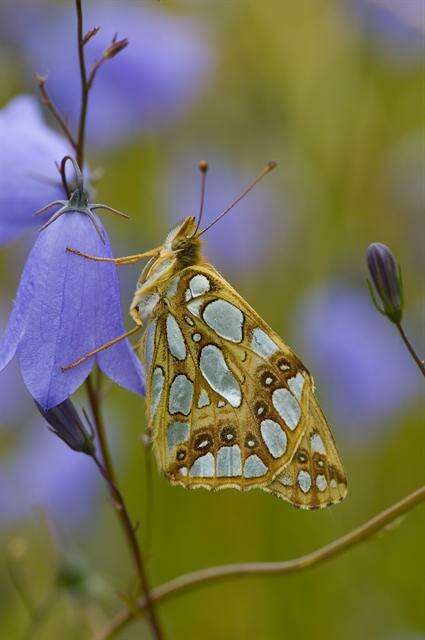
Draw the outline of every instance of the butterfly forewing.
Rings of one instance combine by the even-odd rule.
[[[159,462],[171,482],[196,487],[218,488],[231,486],[243,489],[258,487],[266,488],[282,470],[290,464],[310,423],[310,410],[313,391],[311,377],[299,360],[255,312],[210,265],[185,268],[169,282],[144,337],[142,351],[148,371],[148,417]],[[281,484],[274,492],[279,493]]]

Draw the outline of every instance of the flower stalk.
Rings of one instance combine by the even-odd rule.
[[[299,572],[322,563],[346,552],[360,543],[370,539],[375,534],[386,529],[391,524],[425,500],[425,484],[407,495],[402,499],[376,515],[348,533],[307,554],[291,560],[276,562],[254,562],[231,564],[207,568],[180,576],[166,583],[154,588],[151,593],[153,601],[157,603],[184,592],[217,581],[244,577],[252,575],[280,575]],[[95,640],[113,640],[138,614],[146,609],[147,602],[140,598],[137,609],[126,609],[118,613],[113,621],[98,633]]]
[[[369,291],[374,305],[379,312],[390,320],[396,327],[405,345],[421,372],[425,376],[425,365],[423,360],[421,360],[407,336],[401,323],[404,305],[404,295],[401,268],[397,263],[390,249],[383,243],[375,242],[368,246],[366,257],[368,267],[372,282],[367,280]],[[379,305],[378,297],[381,303]]]
[[[92,412],[96,432],[102,456],[103,464],[94,456],[95,461],[110,490],[117,513],[122,525],[137,572],[140,584],[140,590],[146,600],[148,619],[155,640],[163,640],[164,637],[157,618],[150,592],[150,588],[139,542],[122,494],[118,487],[117,479],[107,438],[105,426],[101,409],[101,396],[99,392],[101,387],[100,376],[95,387],[90,374],[86,381],[86,389]],[[96,75],[103,62],[119,53],[128,43],[127,39],[117,42],[115,38],[111,45],[109,55],[104,55],[100,62],[95,64],[89,76],[86,68],[84,47],[87,42],[83,28],[83,13],[81,0],[75,0],[77,19],[77,42],[81,84],[81,103],[76,148],[76,162],[82,172],[83,170],[85,158],[85,135],[89,95]]]
[[[161,630],[157,617],[141,550],[134,526],[128,511],[125,501],[117,483],[117,479],[107,438],[105,426],[101,409],[101,403],[98,386],[94,387],[91,376],[86,380],[86,387],[103,461],[103,464],[94,454],[93,458],[98,468],[108,485],[115,508],[123,528],[133,560],[136,566],[141,592],[146,602],[147,615],[155,640],[163,640],[164,636]]]

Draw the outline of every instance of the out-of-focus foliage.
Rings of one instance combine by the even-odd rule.
[[[381,241],[391,246],[403,266],[406,330],[421,352],[425,351],[420,315],[423,284],[424,121],[422,100],[424,39],[423,6],[420,0],[212,1],[175,0],[156,6],[170,20],[187,19],[209,50],[202,73],[203,92],[155,128],[133,126],[129,141],[103,151],[88,147],[91,169],[103,168],[96,197],[131,214],[131,221],[105,220],[115,253],[124,255],[157,245],[174,219],[195,212],[199,182],[196,165],[202,158],[211,162],[206,221],[248,182],[267,159],[278,160],[279,168],[223,222],[205,236],[209,258],[295,350],[315,376],[319,398],[330,417],[350,482],[347,501],[325,512],[303,513],[261,492],[190,492],[167,485],[140,439],[145,423],[143,399],[115,387],[106,395],[107,422],[120,478],[143,539],[154,585],[186,571],[222,562],[289,559],[330,541],[423,482],[423,415],[418,374],[390,324],[373,309],[366,288],[365,250],[370,242]],[[111,505],[89,459],[72,452],[45,429],[14,368],[0,375],[0,636],[19,640],[29,620],[9,573],[22,573],[35,603],[50,605],[35,639],[89,639],[91,625],[98,627],[120,606],[115,591],[132,592],[127,551]],[[198,589],[161,605],[160,616],[168,637],[174,640],[244,638],[266,640],[287,638],[404,640],[424,638],[424,587],[420,548],[425,526],[418,509],[391,531],[310,572],[284,577],[248,578]],[[0,104],[18,94],[34,90],[29,80],[32,70],[27,52],[37,41],[35,21],[24,50],[25,35],[10,28],[0,44]],[[4,328],[28,247],[35,241],[32,232],[0,253],[0,328]],[[138,266],[120,268],[124,307],[129,304],[138,275]],[[138,43],[134,42],[99,73],[116,73]],[[122,633],[123,640],[150,637],[142,620]],[[115,31],[126,37],[125,5],[116,14]],[[63,3],[67,24],[75,24],[71,0]],[[48,61],[52,76],[61,72],[53,55]],[[111,115],[111,142],[121,123]],[[151,78],[161,73],[152,59]]]

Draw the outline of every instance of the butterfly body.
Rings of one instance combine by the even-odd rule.
[[[346,479],[330,430],[315,398],[313,378],[301,362],[276,334],[203,256],[195,219],[189,216],[171,232],[141,274],[130,310],[135,321],[146,329],[137,350],[147,372],[147,402],[148,424],[159,465],[171,483],[190,488],[202,487],[209,489],[235,488],[241,490],[261,488],[301,508],[320,508],[338,502],[346,496]]]

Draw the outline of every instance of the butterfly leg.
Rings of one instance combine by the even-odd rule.
[[[86,360],[100,352],[109,348],[123,340],[129,337],[141,329],[141,325],[138,324],[130,330],[111,340],[101,345],[95,349],[85,354],[73,362],[65,366],[61,367],[61,371],[65,372],[74,368],[86,361]]]
[[[87,259],[99,262],[106,262],[113,263],[117,265],[122,265],[135,263],[147,257],[150,257],[158,253],[158,249],[153,249],[146,252],[118,258],[111,258],[91,255],[70,247],[67,247],[67,251],[74,254]]]

